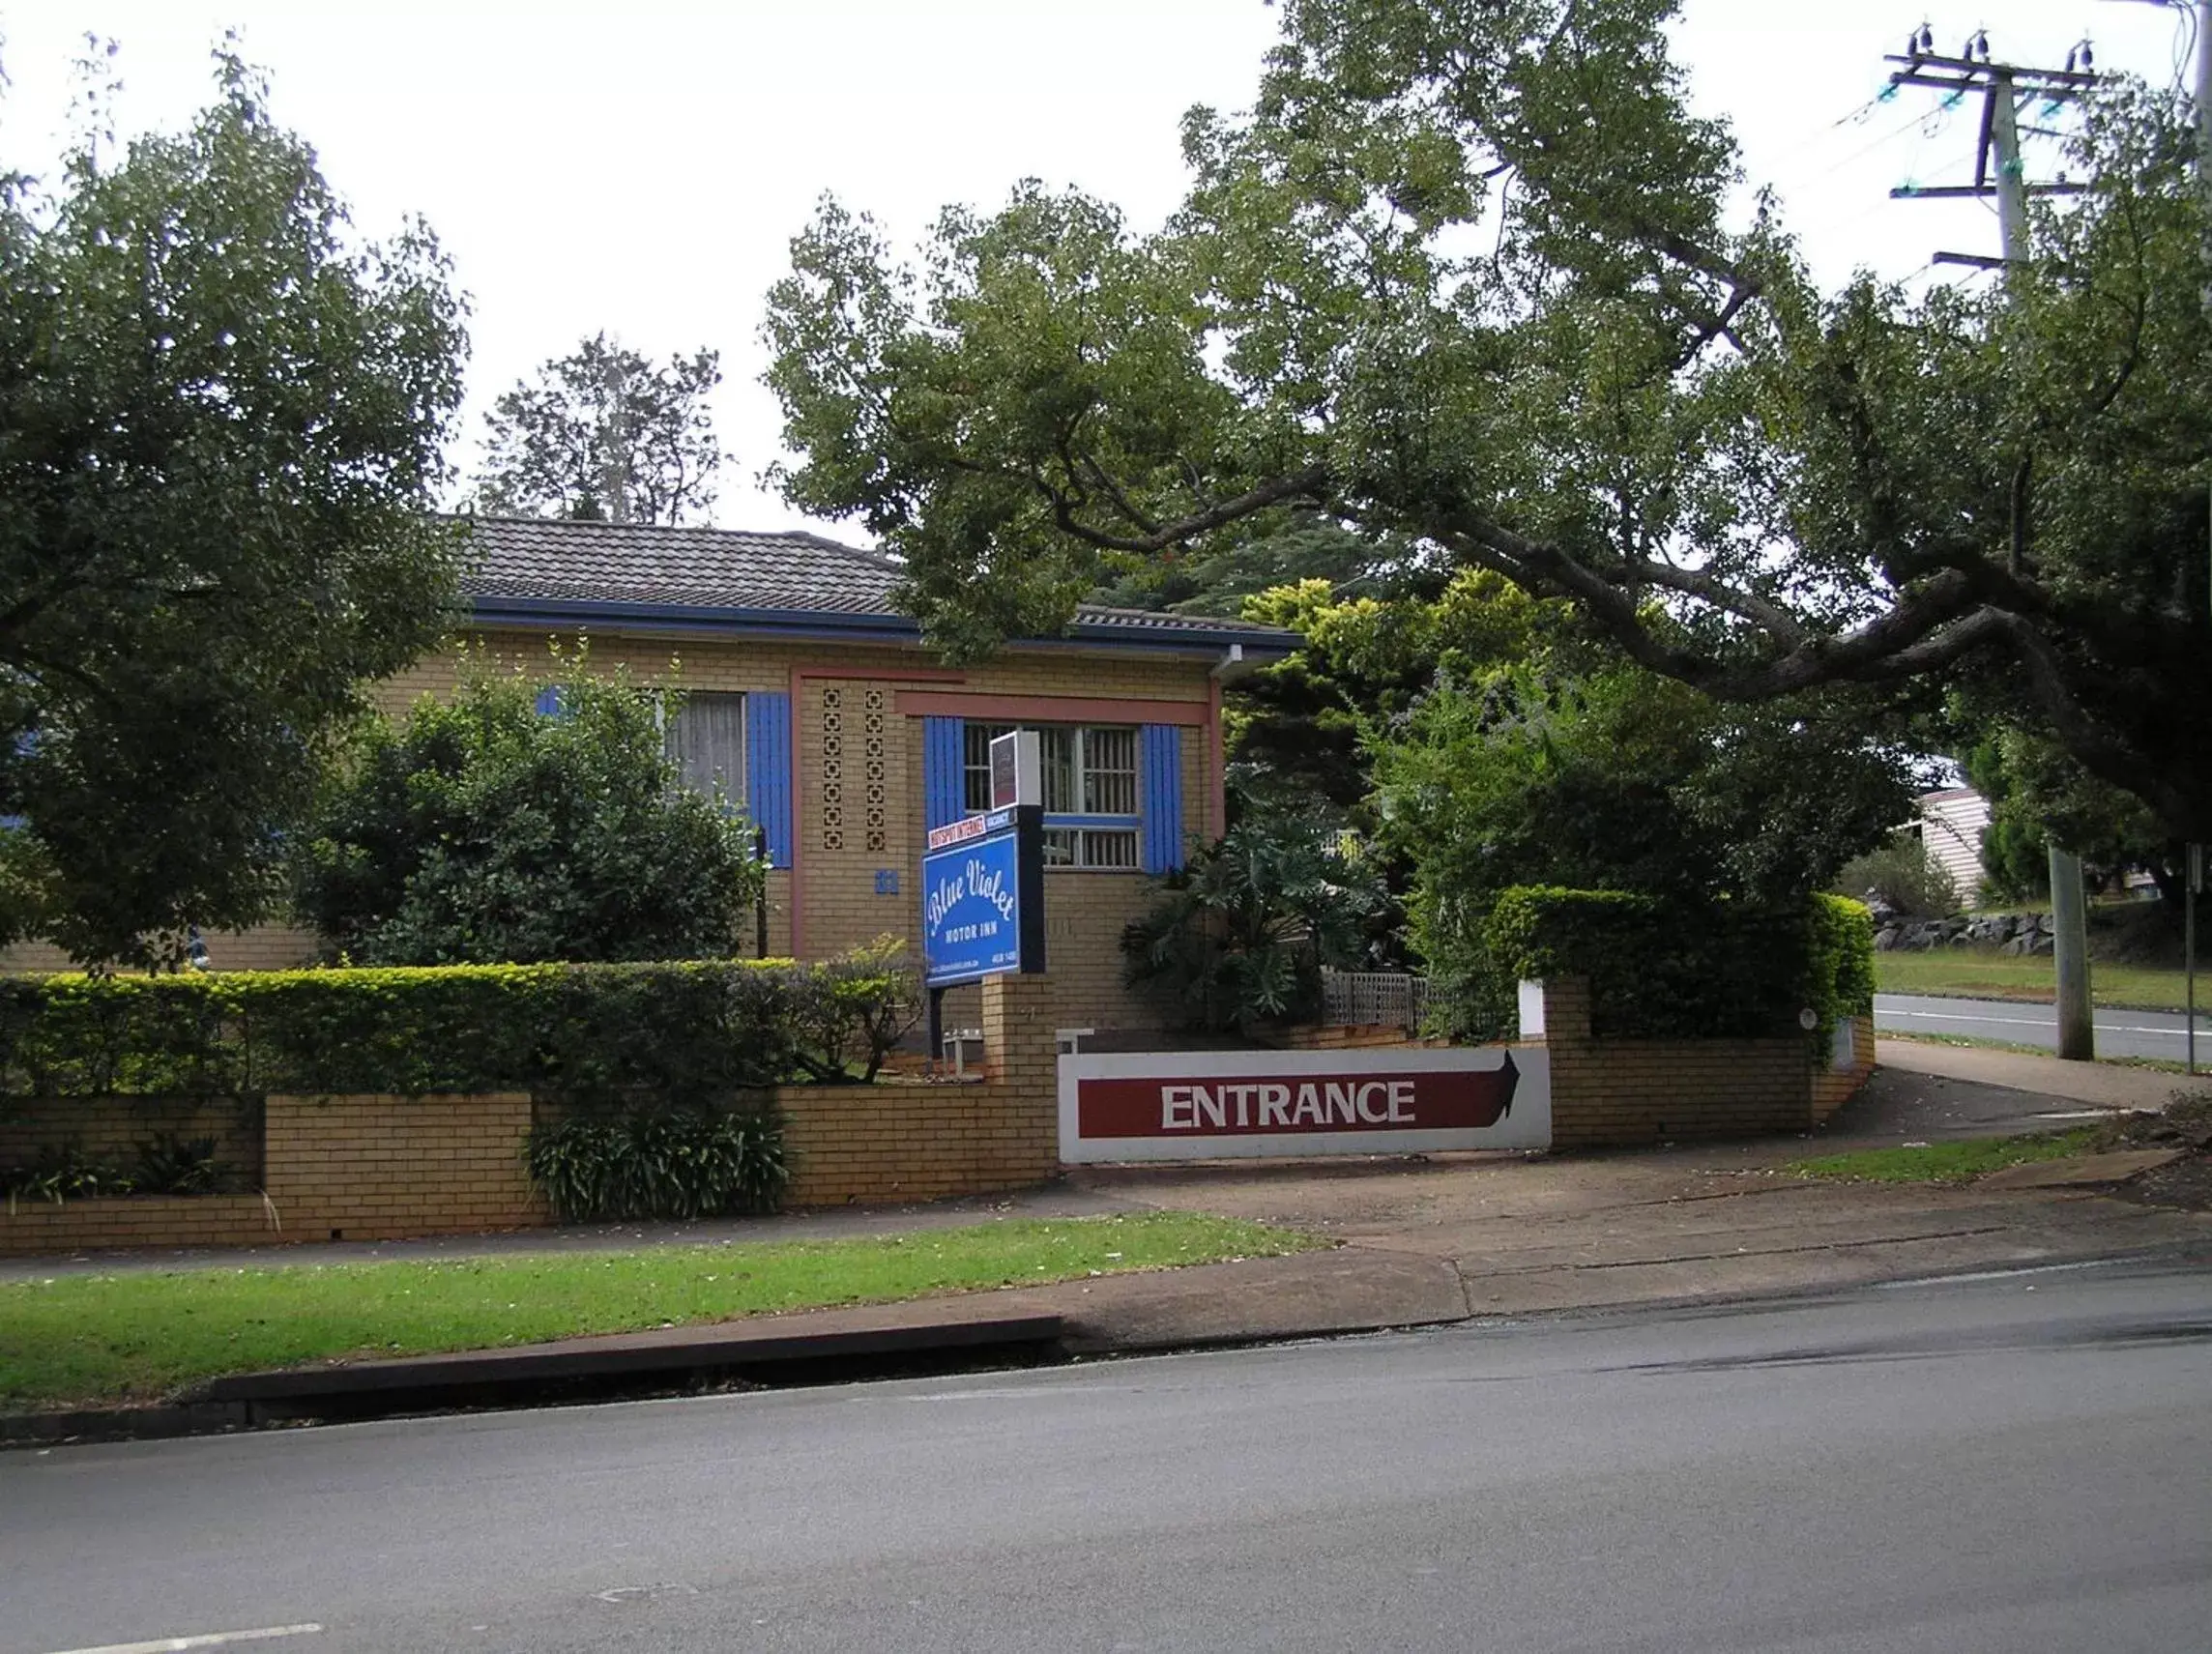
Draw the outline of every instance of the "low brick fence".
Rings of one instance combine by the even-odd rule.
[[[269,1097],[256,1125],[228,1103],[162,1109],[126,1100],[38,1109],[0,1131],[0,1153],[14,1158],[64,1138],[113,1156],[157,1130],[218,1138],[225,1160],[258,1176],[260,1192],[245,1195],[76,1200],[0,1212],[0,1254],[399,1237],[548,1225],[552,1213],[526,1177],[520,1149],[535,1114],[531,1096],[518,1092],[438,1096]],[[984,984],[984,1076],[963,1083],[788,1088],[776,1092],[796,1168],[788,1203],[797,1206],[931,1200],[1035,1186],[1059,1173],[1057,1057],[1052,995],[1046,979],[1006,977]],[[1553,1144],[1560,1147],[1629,1146],[1666,1140],[1805,1129],[1830,1116],[1868,1077],[1875,1054],[1871,1018],[1847,1024],[1828,1061],[1818,1061],[1805,1034],[1726,1040],[1597,1039],[1590,1033],[1587,987],[1576,980],[1531,985],[1524,1015],[1550,1052]],[[1410,1043],[1390,1030],[1307,1030],[1291,1042],[1311,1051]]]
[[[159,1130],[218,1138],[219,1156],[260,1186],[250,1195],[89,1199],[0,1208],[0,1255],[125,1247],[185,1247],[332,1239],[377,1239],[546,1226],[553,1214],[526,1176],[521,1150],[535,1114],[531,1096],[517,1092],[458,1095],[270,1097],[254,1122],[230,1102],[178,1105],[125,1098],[28,1108],[0,1134],[0,1157],[23,1158],[59,1140],[115,1158]],[[798,1206],[931,1200],[1033,1186],[1057,1175],[1056,1048],[1051,998],[1041,977],[986,984],[983,1029],[991,1056],[982,1079],[964,1083],[785,1088],[771,1095],[788,1121],[786,1142],[796,1164],[788,1203]]]
[[[1871,1015],[1854,1018],[1840,1030],[1824,1061],[1805,1033],[1794,1031],[1767,1038],[1678,1039],[1598,1038],[1591,1033],[1588,986],[1578,978],[1523,985],[1525,1033],[1532,1022],[1542,1030],[1528,1042],[1546,1045],[1552,1056],[1553,1142],[1556,1148],[1631,1146],[1674,1139],[1726,1137],[1804,1130],[1826,1119],[1862,1085],[1873,1070],[1875,1046]],[[1540,999],[1540,1013],[1531,1020],[1532,996]]]

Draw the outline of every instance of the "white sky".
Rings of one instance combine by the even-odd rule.
[[[601,328],[654,358],[706,346],[721,351],[726,380],[715,411],[728,465],[715,521],[761,530],[805,523],[755,481],[779,446],[757,334],[765,290],[786,268],[786,243],[826,189],[912,238],[948,200],[995,205],[1021,175],[1075,184],[1121,204],[1140,228],[1157,224],[1181,195],[1177,117],[1194,102],[1234,109],[1247,102],[1276,16],[1258,0],[644,0],[589,6],[507,0],[0,0],[9,90],[0,108],[0,160],[43,171],[68,132],[72,64],[87,31],[122,42],[124,129],[181,127],[210,96],[209,48],[228,26],[242,30],[246,55],[273,73],[275,114],[319,148],[325,173],[372,235],[419,211],[441,236],[473,301],[469,400],[458,460],[472,466],[486,405],[515,380]],[[2094,37],[2100,66],[2171,79],[2182,15],[2135,0],[1915,0],[1836,5],[1804,0],[1688,0],[1680,44],[1703,104],[1734,121],[1751,180],[1772,182],[1825,280],[1860,266],[1922,279],[1932,250],[1996,251],[1994,215],[1982,203],[1891,202],[1893,184],[1960,181],[1970,168],[1975,110],[1931,119],[1938,95],[1915,91],[1872,106],[1885,65],[1925,14],[1944,53],[1985,23],[1998,58],[2055,68],[2084,32]]]

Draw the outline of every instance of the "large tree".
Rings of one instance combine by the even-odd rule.
[[[218,100],[184,135],[143,137],[117,156],[87,138],[47,184],[17,173],[0,180],[0,942],[44,935],[83,960],[156,959],[188,924],[235,926],[262,916],[280,888],[281,830],[308,806],[321,748],[355,707],[357,683],[400,669],[447,627],[461,548],[455,532],[429,519],[465,342],[444,257],[420,224],[378,246],[359,241],[305,141],[272,125],[255,76],[224,55]]]
[[[601,334],[581,342],[574,353],[542,364],[534,383],[521,382],[499,398],[487,419],[489,440],[479,484],[480,509],[500,514],[668,524],[707,519],[714,503],[721,454],[707,398],[721,379],[717,353],[706,350],[657,365]]]
[[[1832,683],[1964,685],[2145,803],[2172,834],[2212,837],[2212,661],[2204,499],[2212,459],[2212,348],[2184,108],[2127,85],[2092,99],[2072,164],[2089,192],[2035,220],[2033,263],[1980,292],[1938,286],[1919,299],[1867,277],[1821,292],[1766,201],[1739,219],[1737,157],[1725,122],[1692,115],[1669,44],[1675,0],[1283,0],[1283,32],[1248,116],[1192,112],[1183,135],[1195,181],[1182,211],[1158,234],[1134,236],[1107,204],[1025,183],[998,215],[947,210],[917,265],[903,264],[868,218],[826,202],[770,300],[771,373],[799,460],[782,478],[795,505],[861,519],[908,561],[908,598],[940,647],[958,656],[1061,624],[1107,557],[1156,557],[1296,512],[1327,518],[1577,602],[1637,664],[1728,701],[1760,702]]]

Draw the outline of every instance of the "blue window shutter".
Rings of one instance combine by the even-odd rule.
[[[926,828],[936,828],[965,817],[964,720],[950,717],[924,717],[923,722],[923,780]]]
[[[539,689],[536,697],[535,708],[538,714],[550,717],[559,717],[565,715],[562,689],[557,685],[548,685]]]
[[[791,865],[793,836],[791,696],[784,692],[750,692],[745,697],[746,739],[745,749],[747,814],[766,834],[771,867],[788,869]]]
[[[1184,839],[1182,822],[1181,731],[1179,726],[1149,724],[1141,727],[1140,799],[1142,867],[1145,872],[1158,874],[1179,869],[1184,865]]]

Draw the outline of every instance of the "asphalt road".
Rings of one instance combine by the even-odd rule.
[[[1498,1325],[1023,1373],[0,1456],[0,1654],[42,1654],[210,1633],[320,1627],[243,1645],[258,1651],[1106,1650],[1786,1650],[1800,1654],[2198,1648],[2212,1614],[2212,1272],[2106,1266],[1906,1287],[1778,1307]]]
[[[1874,1020],[1877,1031],[1960,1035],[2056,1050],[2056,1014],[2053,1005],[2036,1002],[1877,994]],[[2099,1008],[2093,1017],[2098,1056],[2150,1058],[2183,1060],[2187,1021],[2182,1013]],[[2197,1058],[2200,1067],[2212,1066],[2212,1016],[2200,1010],[2197,1016]],[[2212,972],[2200,978],[2200,990],[2212,1000]]]

